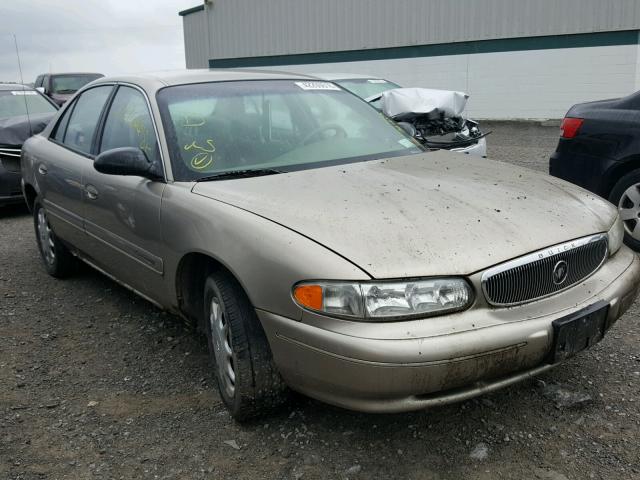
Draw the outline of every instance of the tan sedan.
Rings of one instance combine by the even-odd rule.
[[[367,103],[329,82],[280,73],[241,71],[195,71],[182,73],[99,79],[80,91],[59,113],[44,132],[25,143],[22,161],[24,194],[33,212],[38,243],[47,272],[59,278],[72,274],[79,258],[161,307],[198,322],[207,335],[222,398],[236,419],[246,419],[280,403],[290,388],[335,405],[370,412],[408,411],[461,400],[520,381],[550,368],[598,341],[635,299],[640,276],[639,260],[622,244],[623,228],[613,205],[563,181],[512,166],[448,152],[428,152]]]

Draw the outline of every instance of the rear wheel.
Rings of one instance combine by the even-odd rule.
[[[640,170],[635,170],[620,178],[613,188],[608,199],[617,206],[625,231],[625,244],[637,251],[640,251]]]
[[[65,278],[76,272],[78,260],[72,255],[68,249],[56,236],[50,225],[47,213],[40,201],[36,199],[33,210],[35,231],[38,246],[45,268],[50,275],[57,278]]]
[[[244,421],[267,413],[284,402],[287,397],[287,389],[275,367],[267,339],[249,299],[237,281],[229,274],[223,271],[217,271],[210,275],[205,282],[204,295],[204,310],[206,329],[211,359],[215,367],[215,372],[221,397],[231,414],[236,420]]]

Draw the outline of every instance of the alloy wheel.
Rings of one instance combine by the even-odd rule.
[[[39,241],[44,259],[50,266],[54,263],[56,258],[55,245],[51,229],[45,212],[43,208],[39,208],[37,216],[38,232]]]
[[[640,184],[633,184],[623,193],[618,203],[618,208],[620,217],[623,222],[626,233],[636,240],[640,240]]]
[[[226,317],[224,309],[215,293],[211,298],[210,307],[209,321],[216,362],[219,374],[219,380],[222,382],[221,386],[230,399],[234,397],[236,376],[234,367],[233,354],[231,346],[231,332]]]

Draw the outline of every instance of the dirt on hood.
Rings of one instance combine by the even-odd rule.
[[[597,196],[560,180],[503,163],[446,152],[434,152],[426,154],[313,169],[263,177],[198,183],[193,192],[231,204],[269,219],[306,236],[346,257],[375,278],[393,278],[438,275],[465,275],[545,247],[608,230],[616,217],[616,209]]]

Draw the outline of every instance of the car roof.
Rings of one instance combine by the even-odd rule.
[[[266,80],[291,79],[308,80],[313,78],[306,75],[277,71],[265,70],[237,69],[195,69],[193,70],[186,70],[153,72],[131,75],[125,75],[105,77],[93,82],[92,85],[111,82],[123,82],[149,86],[155,82],[157,88],[168,86],[223,81]]]
[[[318,78],[329,81],[343,80],[356,79],[382,79],[376,76],[370,75],[359,74],[347,73],[316,73],[311,75]]]
[[[96,75],[105,76],[101,73],[95,72],[59,72],[55,73],[45,73],[37,75],[39,76],[55,76],[74,75]]]
[[[26,90],[34,90],[33,88],[26,85],[21,84],[17,83],[0,83],[0,91],[5,91]]]

